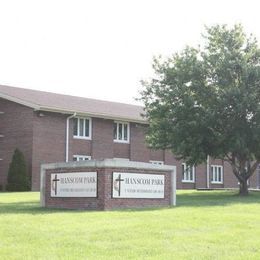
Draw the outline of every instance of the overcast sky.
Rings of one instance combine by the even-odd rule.
[[[107,100],[130,103],[134,103],[140,89],[140,80],[152,77],[152,56],[161,54],[166,56],[181,50],[186,44],[195,46],[200,43],[204,25],[242,23],[247,33],[253,33],[260,40],[260,7],[259,0],[224,0],[182,0],[178,1],[154,0],[66,0],[0,0],[0,84],[8,85]]]

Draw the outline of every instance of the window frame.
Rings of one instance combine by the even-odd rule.
[[[181,166],[182,168],[181,169],[182,171],[182,183],[195,183],[195,174],[196,174],[195,170],[195,166],[189,166],[192,168],[188,168],[189,165],[185,164],[187,163],[182,163]],[[186,179],[183,178],[185,175],[187,178],[187,175],[189,176],[187,172],[187,170],[189,170],[192,169],[192,177],[194,178],[190,179],[189,179],[184,178]],[[183,171],[183,165],[184,167],[184,172]],[[186,175],[183,173],[185,172],[186,172]]]
[[[77,139],[81,139],[90,140],[92,139],[92,118],[88,117],[74,117],[73,120],[77,119],[77,135],[74,135],[74,120],[73,123],[73,138]],[[84,120],[83,129],[83,133],[85,133],[86,127],[86,120],[90,121],[89,122],[89,136],[83,136],[79,135],[80,133],[80,118],[82,121],[82,119]]]
[[[224,176],[223,171],[223,166],[221,165],[212,165],[210,166],[211,170],[210,172],[211,176],[211,183],[214,184],[223,184],[223,174]],[[221,169],[220,176],[221,181],[220,179],[220,181],[216,180],[216,178],[215,179],[212,177],[216,177],[216,172],[214,174],[212,169],[215,168],[213,169],[218,168],[220,168]],[[218,172],[217,170],[217,174],[218,176]]]
[[[113,141],[117,143],[130,143],[130,123],[128,122],[118,121],[114,121],[113,124]],[[118,138],[119,136],[119,124],[123,125],[122,126],[122,136],[122,140]],[[123,126],[126,125],[127,125],[127,140],[124,140],[124,128]],[[116,132],[117,130],[116,137],[117,137],[115,140],[114,133],[114,129],[115,123],[117,127],[116,130],[117,128]]]
[[[87,155],[73,155],[73,160],[75,162],[83,161],[87,161],[91,160],[91,156]],[[79,158],[85,158],[83,160],[79,160]],[[75,161],[74,159],[75,157],[76,159]]]

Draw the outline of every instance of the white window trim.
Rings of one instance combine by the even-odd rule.
[[[84,160],[80,160],[83,161],[86,159],[89,160],[91,160],[91,156],[83,155],[73,155],[73,159],[76,158],[77,160],[75,161],[81,161],[78,159],[80,158],[84,158]]]
[[[212,184],[223,184],[223,166],[221,165],[212,165],[210,166],[211,168],[212,169],[212,167],[220,167],[221,169],[221,181],[211,181]],[[212,170],[211,171],[211,175],[212,174]],[[212,177],[214,176],[210,176]]]
[[[187,180],[182,180],[182,183],[195,183],[195,181]]]
[[[164,161],[152,160],[148,161],[152,164],[157,165],[164,165]]]
[[[196,171],[195,173],[195,168],[196,167],[192,166],[193,176],[193,180],[188,180],[182,179],[182,183],[195,183],[195,177]],[[187,166],[187,164],[186,163],[182,163],[182,167],[184,164],[184,169],[186,172]]]
[[[127,140],[125,140],[113,139],[114,142],[119,143],[129,143],[130,141],[130,126],[129,122],[118,121],[114,121],[115,124],[117,124],[117,134],[119,131],[119,124],[124,124],[122,125],[126,124],[127,126],[127,131],[128,133]],[[114,125],[113,126],[114,128]],[[114,136],[114,133],[113,134]],[[118,134],[117,135],[118,137]]]
[[[79,125],[80,119],[84,119],[85,121],[85,119],[89,120],[89,135],[88,137],[84,136],[74,135],[74,128],[73,131],[73,138],[76,139],[80,139],[91,140],[92,138],[92,118],[88,117],[75,117],[76,120],[77,118],[78,130],[78,134],[80,130],[78,129],[80,129]],[[85,122],[83,128],[83,133],[85,133]]]

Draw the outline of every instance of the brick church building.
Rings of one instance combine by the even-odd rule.
[[[133,105],[78,97],[5,86],[0,86],[0,187],[4,188],[6,184],[8,169],[14,151],[17,147],[24,153],[31,178],[31,189],[37,191],[40,187],[40,165],[43,163],[62,162],[109,158],[114,158],[124,160],[138,161],[158,164],[177,165],[177,189],[213,188],[238,188],[238,181],[234,176],[229,164],[221,160],[208,160],[206,164],[195,167],[188,167],[183,161],[178,161],[170,151],[149,149],[145,143],[145,129],[149,124],[141,117],[142,107]],[[259,186],[259,174],[254,174],[249,182],[250,187],[255,188]]]

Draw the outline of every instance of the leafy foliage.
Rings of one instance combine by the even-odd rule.
[[[18,149],[16,149],[12,158],[12,160],[9,167],[8,176],[8,183],[6,187],[7,192],[8,191],[26,191],[30,190],[30,183],[29,178],[27,173],[27,169],[25,159],[23,153]]]
[[[152,80],[143,82],[144,89],[141,93],[141,99],[145,105],[145,114],[150,124],[147,140],[150,145],[155,148],[171,149],[178,157],[187,161],[190,165],[205,162],[207,155],[229,161],[232,166],[234,173],[240,182],[242,190],[247,193],[246,181],[254,172],[260,160],[260,51],[255,38],[246,36],[241,25],[236,25],[230,29],[225,25],[206,28],[206,33],[203,37],[205,41],[203,47],[196,48],[186,47],[181,53],[177,53],[165,60],[160,57],[154,59],[153,67],[156,75]]]

